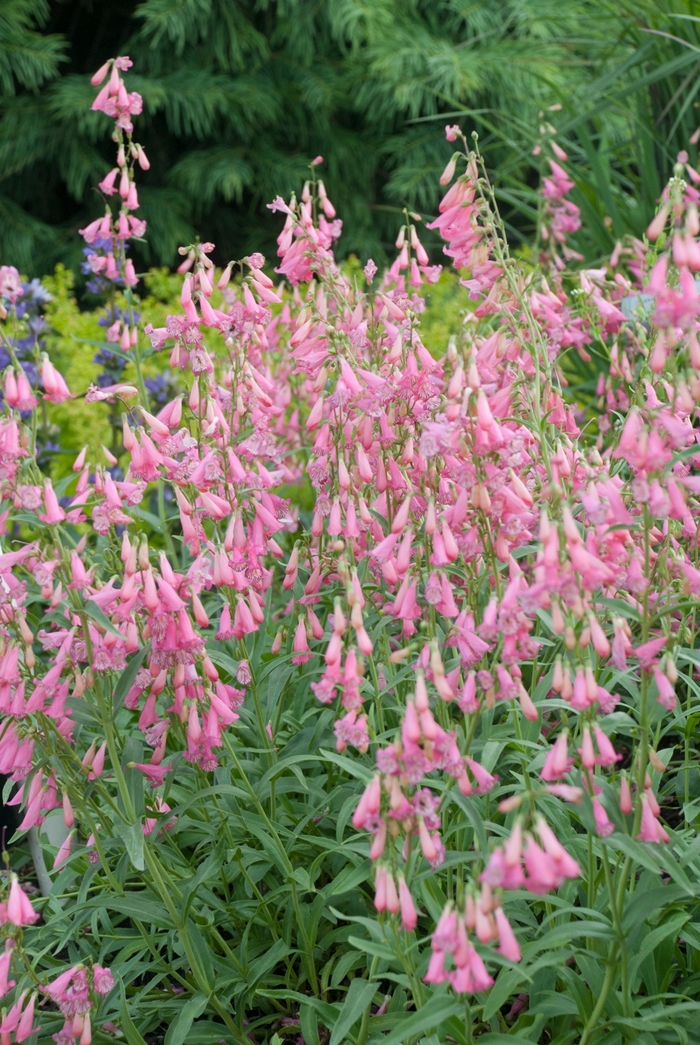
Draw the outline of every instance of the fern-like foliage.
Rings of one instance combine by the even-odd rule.
[[[262,247],[273,257],[277,227],[264,206],[274,195],[298,189],[313,156],[323,155],[322,176],[345,224],[343,249],[381,260],[390,247],[403,207],[434,215],[438,202],[437,179],[451,152],[443,133],[447,121],[477,131],[489,164],[499,167],[498,185],[513,236],[527,236],[534,222],[537,173],[531,151],[542,119],[555,120],[580,172],[579,199],[594,235],[579,246],[592,257],[605,253],[620,234],[639,232],[679,149],[693,131],[700,80],[700,26],[691,0],[389,0],[103,0],[1,0],[0,19],[0,263],[16,263],[37,274],[61,261],[76,266],[81,258],[74,231],[102,211],[103,202],[93,187],[112,162],[104,117],[88,110],[94,93],[88,77],[108,56],[129,53],[135,63],[129,82],[145,99],[136,130],[148,151],[152,168],[141,177],[140,199],[150,228],[138,262],[174,265],[178,245],[198,233],[215,242],[220,263]]]
[[[4,94],[14,94],[18,86],[36,92],[44,82],[56,74],[59,63],[64,57],[65,42],[59,35],[51,33],[43,34],[39,31],[47,22],[50,10],[48,0],[4,0],[0,6],[0,87]]]

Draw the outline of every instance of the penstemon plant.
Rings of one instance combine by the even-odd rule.
[[[692,1042],[700,984],[697,728],[700,474],[696,472],[700,391],[698,199],[700,178],[683,153],[644,242],[619,243],[607,265],[578,272],[568,238],[580,225],[565,154],[543,122],[544,183],[537,265],[512,258],[478,147],[450,125],[446,138],[461,145],[440,179],[446,190],[435,222],[466,289],[462,327],[438,359],[420,341],[425,287],[441,278],[420,240],[418,216],[406,212],[394,263],[382,277],[371,260],[355,279],[333,258],[341,226],[314,162],[300,198],[269,205],[283,216],[276,284],[258,253],[215,271],[208,242],[183,247],[181,311],[160,328],[138,327],[138,278],[126,248],[145,233],[135,176],[149,164],[132,126],[142,102],[123,82],[131,61],[121,56],[95,74],[96,108],[115,120],[116,165],[100,184],[106,212],[83,230],[91,271],[113,292],[105,352],[118,379],[80,391],[96,411],[108,410],[116,434],[111,448],[84,447],[69,477],[53,482],[46,447],[53,407],[75,396],[35,336],[20,354],[28,286],[9,265],[2,269],[4,373],[0,439],[0,772],[9,777],[4,798],[21,807],[20,832],[37,829],[51,870],[49,887],[32,902],[9,864],[1,902],[0,1042],[124,1040],[130,1045],[293,1041],[300,1045],[569,1043]],[[147,368],[158,353],[169,353],[168,401],[154,414]],[[43,823],[65,826],[60,844]]]

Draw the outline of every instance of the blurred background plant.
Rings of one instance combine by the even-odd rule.
[[[139,71],[132,84],[144,97],[143,139],[148,140],[151,169],[143,180],[141,199],[150,234],[136,261],[142,266],[175,264],[177,246],[199,234],[216,242],[219,263],[263,246],[271,253],[273,228],[264,205],[277,193],[288,194],[301,182],[312,156],[324,154],[323,175],[345,224],[342,251],[382,260],[395,235],[405,204],[427,215],[437,210],[437,177],[450,153],[442,132],[446,119],[478,132],[489,166],[497,170],[500,198],[513,241],[531,239],[535,225],[539,159],[532,155],[543,111],[573,159],[586,232],[575,245],[591,262],[606,254],[624,233],[640,234],[679,149],[686,148],[697,124],[700,6],[693,0],[505,0],[497,5],[487,0],[148,0],[3,0],[0,12],[0,255],[35,276],[51,271],[59,260],[79,274],[81,258],[75,231],[100,211],[100,199],[90,187],[106,173],[108,149],[100,139],[99,115],[88,111],[92,92],[86,76],[113,53],[130,53]]]

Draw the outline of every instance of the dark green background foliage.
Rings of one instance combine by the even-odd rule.
[[[88,77],[109,56],[128,53],[136,64],[128,82],[144,96],[145,110],[135,129],[153,164],[140,181],[143,212],[150,226],[141,264],[174,264],[177,246],[198,234],[216,242],[219,262],[259,248],[272,253],[277,226],[264,205],[276,195],[298,189],[312,157],[325,156],[322,173],[345,226],[341,250],[382,259],[389,248],[405,204],[428,215],[436,212],[438,176],[451,151],[443,136],[446,121],[477,129],[491,167],[496,171],[505,213],[514,237],[528,237],[536,215],[537,162],[530,154],[539,132],[538,112],[559,103],[563,110],[548,115],[571,154],[589,237],[579,245],[591,259],[603,255],[624,232],[640,233],[673,163],[696,126],[700,60],[700,5],[689,0],[319,0],[0,0],[0,261],[40,275],[61,259],[76,268],[81,256],[75,230],[102,210],[94,185],[114,162],[106,117],[88,111],[94,92]]]

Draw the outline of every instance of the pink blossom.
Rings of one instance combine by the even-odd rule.
[[[7,921],[19,927],[33,924],[41,916],[33,908],[28,898],[20,886],[17,876],[12,874],[9,895],[7,902]]]

